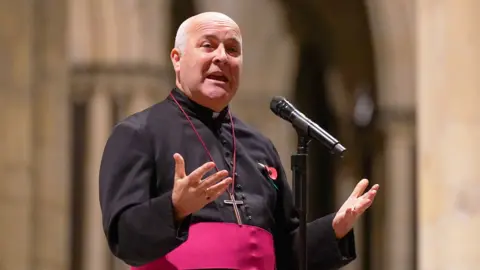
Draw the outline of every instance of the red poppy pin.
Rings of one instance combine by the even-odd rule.
[[[269,177],[273,180],[276,180],[278,175],[277,174],[277,170],[275,168],[266,166],[266,168],[268,172]]]
[[[277,170],[273,167],[268,166],[260,163],[258,163],[258,164],[266,174],[268,178],[275,188],[278,189],[278,188],[274,182],[274,180],[276,180],[278,176]]]
[[[264,164],[258,163],[259,166],[267,173],[269,178],[272,180],[276,180],[278,176],[277,171],[274,167],[271,167]]]

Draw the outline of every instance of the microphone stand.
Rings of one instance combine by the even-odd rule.
[[[292,178],[293,185],[295,206],[299,214],[299,245],[298,249],[299,259],[299,270],[307,270],[307,257],[306,234],[306,223],[307,201],[307,195],[306,191],[307,181],[307,168],[308,144],[312,140],[301,131],[297,129],[297,134],[298,138],[297,145],[297,153],[292,154],[291,159],[291,165],[293,180]]]

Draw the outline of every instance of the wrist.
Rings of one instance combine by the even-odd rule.
[[[339,240],[343,238],[348,232],[348,231],[340,226],[334,222],[332,222],[332,226],[336,239]]]
[[[179,223],[183,221],[187,215],[182,213],[183,212],[178,211],[174,209],[174,218],[177,223]]]
[[[342,238],[346,235],[343,233],[339,232],[339,231],[334,229],[334,232],[337,240],[343,239]]]
[[[188,215],[189,214],[185,211],[174,202],[172,200],[173,215],[176,222],[182,222]]]

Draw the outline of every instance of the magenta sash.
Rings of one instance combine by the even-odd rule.
[[[169,253],[164,257],[141,267],[132,267],[131,270],[169,270],[214,269],[268,270],[275,270],[275,258],[273,238],[269,232],[261,228],[253,226],[230,223],[207,222],[190,225],[189,234],[187,241]]]

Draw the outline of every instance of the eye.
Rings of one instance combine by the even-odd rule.
[[[241,47],[237,46],[228,46],[230,47],[226,48],[227,53],[231,55],[236,57],[237,56],[241,55],[242,51],[241,53]]]
[[[207,42],[206,42],[201,45],[201,46],[205,48],[212,48],[212,44],[211,44]]]

